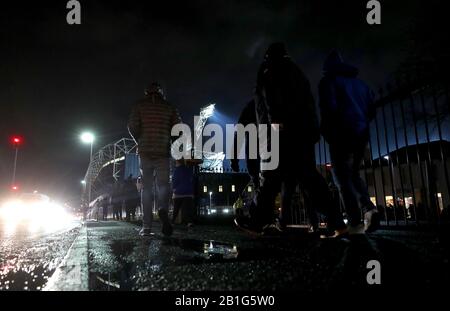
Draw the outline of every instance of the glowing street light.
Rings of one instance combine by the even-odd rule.
[[[80,137],[81,141],[86,144],[90,144],[90,160],[89,165],[91,164],[93,156],[93,143],[95,139],[94,135],[92,133],[88,132],[83,132]],[[87,211],[86,209],[87,209],[91,201],[91,182],[89,182],[88,185],[88,204],[86,208],[85,208],[85,212]],[[84,183],[85,185],[86,181],[84,181]]]
[[[94,140],[94,135],[92,133],[88,132],[83,132],[85,133],[82,133],[80,137],[82,141],[82,142],[87,143],[88,143],[92,144]]]
[[[200,118],[205,120],[207,119],[213,115],[215,110],[215,103],[213,103],[207,106],[202,108],[200,112]]]
[[[209,192],[210,200],[210,210],[212,207],[212,196],[213,192]]]

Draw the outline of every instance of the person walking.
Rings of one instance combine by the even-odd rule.
[[[346,210],[349,221],[349,233],[359,233],[375,231],[379,227],[380,217],[375,205],[371,202],[366,185],[359,175],[359,171],[369,139],[369,125],[375,114],[374,96],[369,87],[361,80],[357,78],[358,69],[345,63],[337,51],[332,51],[326,59],[323,68],[324,75],[319,84],[319,105],[321,113],[321,131],[329,146],[333,177]],[[361,218],[361,213],[364,217],[364,224]]]
[[[170,196],[169,177],[169,168],[171,141],[171,130],[174,125],[181,122],[177,109],[165,99],[163,90],[159,83],[153,82],[145,91],[145,97],[137,102],[133,107],[128,122],[128,129],[133,138],[137,141],[142,174],[143,188],[142,195],[143,219],[143,226],[139,235],[147,236],[151,234],[152,222],[153,216],[152,212],[153,200],[155,198],[159,217],[162,224],[162,233],[167,236],[171,235],[173,231],[168,214],[169,200]],[[156,185],[157,191],[153,191]]]
[[[101,202],[102,212],[102,220],[106,221],[108,216],[108,202],[107,197],[104,197]]]
[[[122,214],[123,194],[123,188],[121,183],[117,180],[116,180],[113,186],[112,194],[110,199],[113,211],[113,219],[118,220],[122,220]]]
[[[131,174],[127,179],[124,184],[125,203],[126,217],[126,221],[130,221],[135,219],[135,215],[137,206],[139,203],[139,194],[136,183],[135,182]]]
[[[277,194],[281,191],[281,211],[280,220],[281,230],[289,222],[292,197],[297,184],[300,184],[308,198],[316,210],[324,214],[327,219],[328,232],[327,236],[338,237],[346,233],[346,227],[337,205],[333,202],[331,194],[325,180],[316,169],[315,144],[320,136],[318,119],[309,81],[301,70],[291,59],[283,43],[272,43],[266,52],[265,59],[258,70],[256,93],[255,93],[258,124],[278,125],[279,135],[279,166],[274,170],[265,170],[262,163],[262,176],[260,193],[257,198],[257,205],[260,216],[259,223],[269,229],[273,228],[274,205]],[[274,145],[269,136],[266,141],[269,146]]]
[[[255,190],[258,191],[260,182],[259,183],[260,165],[260,160],[258,157],[255,159],[251,159],[250,156],[249,146],[250,144],[249,140],[250,138],[248,134],[246,134],[245,141],[245,159],[248,173]],[[251,99],[245,106],[241,112],[238,120],[238,124],[245,126],[252,124],[256,125],[257,121],[256,116],[256,110],[255,101]],[[242,147],[243,146],[238,145],[238,140],[237,133],[235,133],[234,140],[234,157],[230,160],[231,168],[235,173],[240,171],[239,165],[239,161],[238,156]]]
[[[194,198],[194,190],[193,186],[194,184],[193,167],[185,164],[187,162],[183,159],[176,161],[176,166],[174,170],[172,178],[173,197],[173,206],[174,206],[172,218],[172,223],[176,223],[175,222],[180,211],[181,211],[182,223],[187,225],[187,227],[192,227],[194,222],[195,213]]]

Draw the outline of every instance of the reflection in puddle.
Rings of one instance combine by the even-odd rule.
[[[204,243],[204,247],[203,252],[205,258],[208,259],[223,259],[228,260],[233,259],[237,259],[239,254],[238,250],[236,245],[229,245],[213,241],[209,241],[209,243]]]
[[[126,290],[131,290],[139,288],[139,284],[135,283],[143,276],[147,275],[158,274],[164,271],[164,267],[171,266],[177,266],[189,264],[198,264],[208,262],[220,262],[238,259],[239,253],[237,245],[224,243],[211,240],[210,241],[190,239],[165,238],[154,240],[142,247],[139,243],[126,241],[113,241],[109,246],[112,257],[117,264],[116,268],[109,272],[93,272],[90,276],[91,283],[90,288],[94,290],[105,290],[109,291]],[[141,259],[136,261],[136,256]]]
[[[194,256],[201,261],[206,260],[208,261],[213,260],[232,260],[236,259],[240,256],[239,251],[237,245],[233,244],[225,243],[212,240],[206,241],[202,240],[188,239],[171,239],[166,241],[165,245],[169,245],[179,247],[185,251],[190,252],[194,251]]]

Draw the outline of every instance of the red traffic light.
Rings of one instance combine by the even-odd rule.
[[[16,185],[14,185],[10,188],[14,191],[20,190],[18,189],[20,188]]]
[[[22,137],[18,136],[13,136],[12,138],[11,136],[11,141],[14,146],[16,146],[20,145],[23,141]]]

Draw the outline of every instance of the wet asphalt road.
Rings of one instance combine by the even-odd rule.
[[[175,227],[174,236],[167,238],[161,235],[159,223],[154,223],[154,236],[143,238],[138,235],[139,226],[124,221],[86,222],[89,284],[89,289],[110,291],[125,290],[271,290],[313,292],[347,288],[373,289],[366,280],[368,270],[366,265],[369,260],[378,260],[381,265],[382,288],[394,291],[400,287],[404,290],[422,288],[441,288],[450,281],[448,245],[443,245],[433,233],[393,231],[381,231],[375,234],[338,241],[320,240],[307,234],[299,229],[294,229],[283,236],[258,238],[247,235],[232,226],[220,225],[199,225],[190,230],[181,226]],[[12,229],[5,223],[0,224],[0,290],[41,290],[57,268],[80,231],[80,223],[74,222],[53,232],[36,231],[32,232],[25,225]]]
[[[79,221],[73,221],[61,228],[50,230],[32,229],[26,224],[13,225],[0,221],[0,290],[41,290],[61,262],[78,233],[81,225]]]
[[[366,278],[368,271],[366,265],[369,260],[379,260],[382,270],[382,288],[394,290],[400,286],[404,289],[421,287],[426,288],[438,287],[450,280],[449,273],[448,251],[438,242],[433,234],[410,233],[383,231],[366,237],[362,236],[342,241],[325,241],[314,238],[301,231],[296,230],[280,237],[253,238],[229,226],[196,226],[192,231],[182,227],[177,227],[173,236],[167,239],[161,235],[159,226],[156,222],[153,228],[155,235],[147,238],[138,237],[138,226],[122,222],[109,221],[88,224],[90,289],[95,290],[249,290],[316,291],[340,289],[352,287],[369,290],[373,288],[367,284]]]

